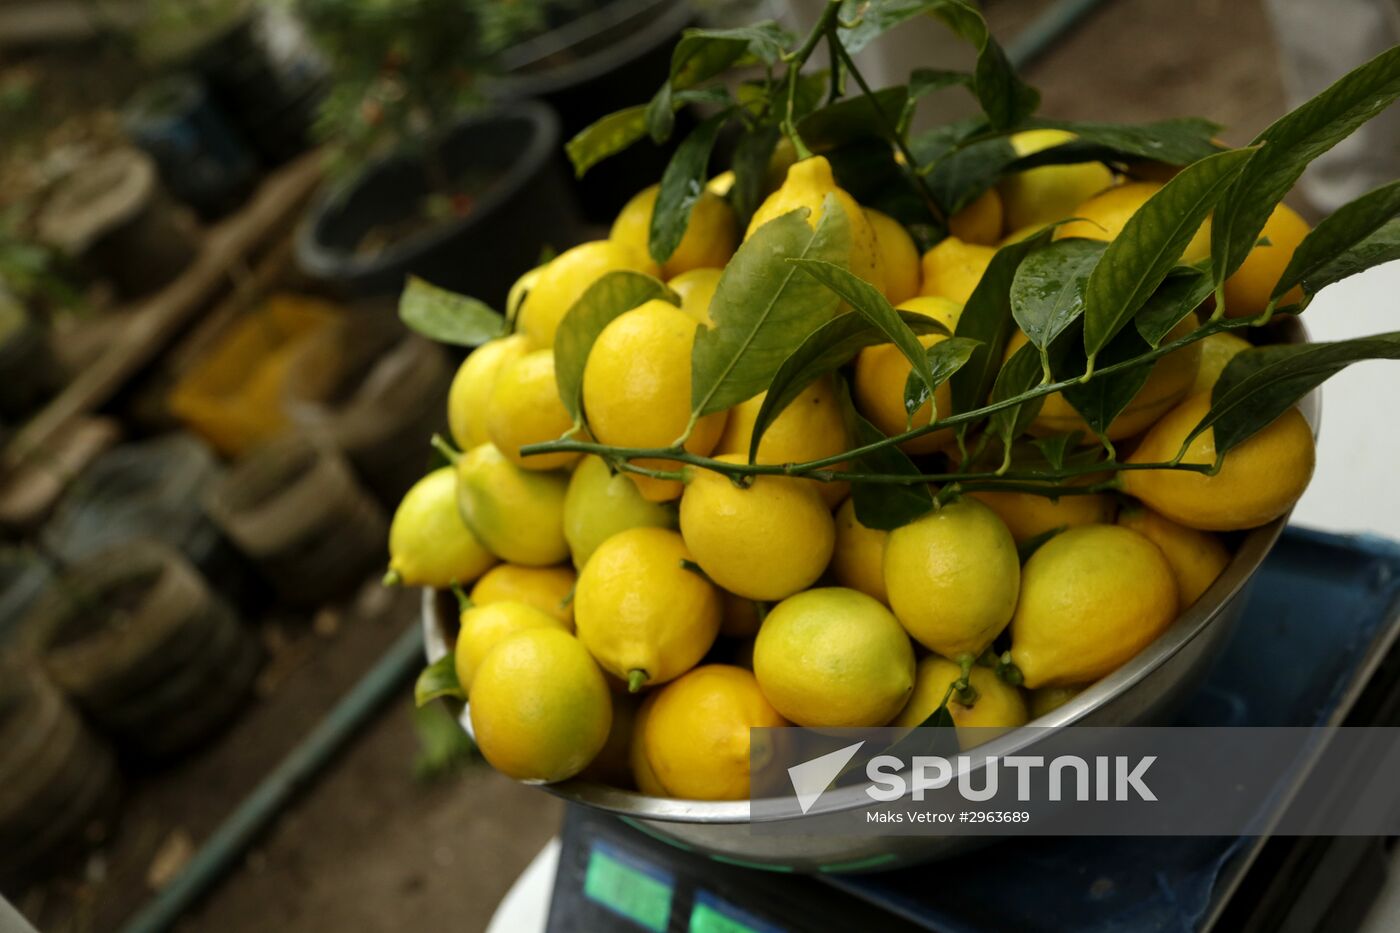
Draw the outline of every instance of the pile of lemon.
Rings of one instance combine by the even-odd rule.
[[[861,525],[845,483],[763,474],[744,486],[712,470],[689,468],[685,480],[616,470],[601,458],[570,453],[522,456],[521,447],[566,435],[573,425],[556,388],[553,344],[561,320],[593,281],[614,269],[644,272],[665,280],[681,303],[651,300],[609,322],[587,357],[581,392],[592,439],[614,447],[665,448],[690,428],[685,448],[693,454],[744,463],[763,394],[690,425],[691,347],[742,230],[724,195],[729,175],[714,180],[695,205],[681,246],[658,268],[645,249],[657,187],[640,192],[619,215],[608,239],[578,245],[525,276],[515,333],[481,346],[466,359],[450,391],[450,428],[461,457],[418,483],[399,508],[391,532],[392,572],[406,584],[469,587],[453,657],[480,750],[496,768],[518,779],[547,782],[582,777],[661,796],[732,800],[748,794],[750,727],[918,725],[942,703],[967,657],[996,657],[1007,644],[1013,668],[978,665],[947,707],[965,745],[978,739],[967,728],[1010,729],[1041,715],[1132,658],[1205,592],[1230,560],[1228,532],[1255,527],[1286,513],[1309,482],[1314,454],[1312,431],[1295,408],[1229,453],[1218,472],[1127,471],[1123,493],[1045,497],[1020,491],[969,493],[890,533]],[[998,246],[1073,216],[1055,235],[1111,239],[1162,181],[1117,178],[1099,163],[1037,167],[1005,179],[951,219],[952,234],[921,256],[899,222],[860,205],[836,185],[826,158],[794,162],[754,216],[746,233],[800,206],[815,226],[826,196],[833,193],[853,232],[850,266],[902,309],[936,318],[950,329]],[[1220,333],[1161,358],[1133,402],[1106,431],[1130,463],[1170,461],[1209,406],[1209,389],[1244,339]],[[762,437],[757,462],[790,463],[832,456],[854,447],[832,378],[803,390]],[[893,345],[863,349],[849,373],[857,411],[889,435],[908,429],[902,394],[911,366]],[[1230,315],[1257,315],[1307,225],[1279,206],[1250,258],[1225,286]],[[1088,429],[1070,404],[1052,395],[1029,431],[1041,436]],[[958,456],[949,430],[907,442],[910,454]],[[1067,134],[1047,130],[1018,134],[1012,142],[1022,154],[1065,141]],[[1215,462],[1211,430],[1189,443],[1183,463]],[[1204,229],[1185,259],[1204,258],[1210,237]],[[680,464],[642,461],[634,465],[666,473]],[[950,411],[945,387],[934,396],[938,412]],[[912,422],[928,424],[928,404]],[[1189,316],[1177,334],[1199,325]]]

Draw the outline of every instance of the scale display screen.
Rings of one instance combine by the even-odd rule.
[[[641,860],[602,840],[595,840],[592,845],[585,874],[583,888],[585,896],[612,911],[655,933],[667,933],[675,889],[674,875],[655,865]]]
[[[705,890],[697,890],[688,925],[688,933],[785,933],[782,929]]]

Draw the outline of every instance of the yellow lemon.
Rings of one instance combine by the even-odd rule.
[[[713,268],[697,268],[681,274],[671,279],[666,283],[681,299],[681,310],[701,324],[712,327],[713,323],[709,316],[709,307],[723,273],[723,269]]]
[[[647,718],[643,749],[653,773],[670,796],[686,799],[713,800],[738,800],[750,796],[750,728],[777,727],[788,725],[761,692],[753,673],[735,666],[711,663],[697,668],[661,688]]]
[[[727,196],[732,188],[736,178],[735,172],[731,170],[726,170],[711,178],[706,184],[706,190],[711,193],[722,198]]]
[[[976,491],[968,494],[988,506],[1006,525],[1018,546],[1054,529],[1112,522],[1115,502],[1111,496],[1096,494],[1077,494],[1065,495],[1055,499],[1030,493],[997,491]]]
[[[512,286],[508,293],[505,311],[506,320],[513,322],[517,321],[519,312],[526,296],[538,281],[541,274],[547,263],[542,263],[520,276]]]
[[[1003,229],[1003,204],[996,188],[989,188],[949,219],[949,233],[967,243],[996,246],[1001,238]]]
[[[598,545],[615,534],[633,527],[675,528],[676,520],[674,508],[647,501],[623,473],[614,474],[601,458],[591,455],[582,459],[571,476],[564,504],[564,534],[569,543],[574,566],[582,568]]]
[[[854,446],[848,431],[832,378],[824,377],[810,384],[772,421],[761,439],[755,462],[761,464],[781,464],[806,462],[840,454]],[[760,394],[730,409],[724,432],[715,448],[715,454],[734,454],[747,462],[753,428],[767,393]],[[849,493],[849,482],[801,481],[812,485],[830,508]],[[839,471],[847,466],[842,462],[830,468]]]
[[[456,501],[456,476],[452,467],[444,467],[430,473],[415,484],[404,497],[395,513],[389,529],[390,582],[411,586],[444,588],[457,584],[468,585],[496,563],[496,559],[477,539],[461,518]]]
[[[965,303],[972,294],[996,252],[993,247],[967,243],[954,236],[948,236],[923,255],[921,263],[922,273],[921,294],[945,297],[959,304]]]
[[[1163,186],[1157,182],[1130,182],[1101,192],[1078,205],[1071,214],[1077,218],[1056,229],[1055,238],[1077,237],[1110,242],[1120,233],[1133,214]],[[1206,219],[1186,247],[1180,261],[1185,263],[1195,263],[1210,256],[1210,220]]]
[[[469,596],[473,604],[479,606],[501,601],[516,601],[528,604],[566,623],[571,632],[573,627],[573,613],[571,597],[576,578],[573,570],[566,565],[538,567],[506,563],[497,565],[483,575],[471,590]]]
[[[1268,240],[1268,245],[1258,244],[1249,253],[1242,265],[1226,279],[1224,290],[1226,316],[1233,318],[1257,316],[1266,310],[1269,297],[1298,245],[1310,233],[1310,227],[1299,215],[1285,204],[1279,204],[1274,209],[1259,236]],[[1278,306],[1286,306],[1301,300],[1303,296],[1301,287],[1295,286],[1279,299]]]
[[[762,607],[760,602],[721,591],[722,609],[720,632],[724,636],[734,638],[750,638],[757,633],[762,619]]]
[[[488,403],[498,374],[505,365],[517,359],[529,350],[529,340],[522,334],[516,334],[487,342],[474,350],[460,366],[449,388],[448,403],[448,418],[450,432],[459,449],[469,450],[489,441],[487,430],[487,416],[490,410]]]
[[[936,405],[939,418],[951,414],[951,389],[946,381],[935,390],[932,402],[925,402],[915,413],[911,422],[904,406],[904,389],[912,366],[895,344],[881,344],[861,350],[856,359],[853,389],[854,403],[861,414],[888,436],[898,435],[911,427],[922,427],[930,423]],[[915,312],[939,321],[953,332],[962,307],[950,299],[932,296],[920,296],[898,305],[900,309]],[[925,454],[937,451],[954,438],[951,430],[940,430],[903,442],[901,449],[911,454]],[[919,343],[927,348],[947,338],[938,333],[918,336]]]
[[[1032,719],[1038,719],[1063,706],[1084,690],[1084,686],[1043,687],[1030,692],[1030,711]]]
[[[738,487],[726,476],[706,469],[694,469],[680,502],[680,531],[696,562],[717,585],[740,596],[760,600],[779,600],[807,587],[819,578],[832,556],[835,532],[831,513],[810,481],[771,475],[757,475],[746,489]],[[746,463],[745,457],[727,455],[717,458],[729,463]]]
[[[817,588],[790,596],[772,609],[762,624],[754,648],[754,673],[764,694],[782,716],[800,725],[812,727],[845,727],[880,726],[890,721],[905,704],[914,684],[914,653],[907,635],[887,608],[873,598],[849,588]]]
[[[801,207],[809,208],[808,223],[814,230],[822,216],[824,200],[828,194],[833,194],[845,214],[850,228],[852,247],[849,270],[882,291],[884,284],[875,232],[859,204],[845,191],[837,186],[829,163],[824,156],[813,156],[791,164],[782,185],[764,200],[752,217],[745,238],[753,235],[764,224]]]
[[[550,470],[568,468],[579,458],[579,453],[561,452],[522,457],[519,450],[526,445],[558,439],[572,429],[573,423],[560,398],[555,378],[554,352],[551,348],[530,352],[502,366],[492,390],[487,408],[487,430],[491,443],[520,467],[532,470]]]
[[[1091,683],[1121,666],[1164,631],[1177,615],[1177,588],[1170,567],[1158,547],[1141,534],[1117,525],[1092,525],[1069,529],[1042,545],[1026,563],[1022,577],[1021,595],[1011,627],[1011,660],[1021,671],[1026,688]]]
[[[494,768],[519,781],[554,782],[570,778],[582,771],[605,746],[611,725],[612,703],[603,674],[578,639],[558,629],[539,627],[518,632],[495,646],[477,669],[469,695],[470,714],[475,740],[484,757]]]
[[[577,634],[604,669],[627,682],[632,690],[669,681],[693,667],[708,651],[718,633],[721,609],[718,590],[705,578],[684,565],[693,558],[677,532],[657,528],[635,528],[613,535],[597,548],[579,575],[574,601]]]
[[[888,599],[883,572],[884,549],[889,532],[865,527],[856,517],[854,499],[848,499],[835,514],[836,535],[831,567],[832,577],[842,586],[859,591],[887,604]]]
[[[1144,507],[1134,506],[1123,510],[1118,519],[1118,525],[1136,530],[1159,547],[1170,566],[1177,583],[1179,608],[1184,609],[1195,603],[1223,571],[1230,561],[1230,553],[1221,540],[1213,534],[1182,526]]]
[[[1125,408],[1109,425],[1105,433],[1110,440],[1118,440],[1136,435],[1144,431],[1187,395],[1199,372],[1202,340],[1182,347],[1153,363],[1148,378]],[[1029,429],[1029,433],[1040,437],[1079,431],[1088,439],[1092,434],[1080,413],[1058,392],[1045,397],[1042,407]],[[1164,342],[1173,341],[1195,330],[1198,325],[1193,314],[1189,314],[1164,337]],[[1006,355],[1007,360],[1028,340],[1023,332],[1016,331],[1008,343]]]
[[[952,659],[965,653],[980,654],[1007,625],[1015,608],[1020,580],[1020,569],[1015,540],[995,512],[975,499],[962,498],[891,532],[885,547],[884,574],[891,609],[911,636],[929,649]]]
[[[521,305],[519,326],[535,348],[553,348],[555,332],[566,314],[573,305],[594,282],[609,272],[627,270],[656,275],[659,271],[646,252],[630,245],[609,240],[599,240],[580,244],[558,255],[544,267]]]
[[[1006,683],[987,667],[974,666],[969,673],[969,684],[977,694],[970,704],[964,704],[956,693],[948,697],[947,709],[953,721],[960,749],[965,750],[990,740],[1027,723],[1029,716],[1025,700],[1020,690]],[[943,701],[950,685],[961,677],[961,667],[957,664],[936,654],[927,656],[918,662],[914,690],[906,706],[891,725],[902,727],[917,727],[931,716]]]
[[[603,444],[625,447],[667,447],[679,438],[691,418],[691,354],[697,328],[695,320],[673,305],[654,299],[614,319],[601,331],[588,357],[583,378],[583,400],[592,434]],[[691,454],[710,454],[723,431],[726,413],[717,412],[698,419],[684,446]],[[645,498],[651,501],[665,501],[680,495],[682,484],[678,481],[628,474]],[[637,461],[638,467],[675,470],[679,464],[665,459]]]
[[[1009,175],[998,183],[998,190],[1003,204],[1006,229],[1017,230],[1034,225],[1043,226],[1073,215],[1075,207],[1094,194],[1112,185],[1114,180],[1111,172],[1102,163],[1088,162],[1075,164],[1041,166]],[[1024,156],[1071,141],[1076,137],[1068,131],[1053,129],[1038,129],[1013,134],[1008,140],[1019,155]]]
[[[656,691],[646,696],[637,711],[633,725],[632,737],[629,746],[628,758],[632,779],[639,791],[645,794],[658,797],[670,796],[656,776],[647,757],[644,738],[647,724],[660,692]]]
[[[1002,247],[1020,242],[1031,237],[1045,229],[1046,224],[1032,224],[1014,230],[1001,239],[997,245],[998,247]]]
[[[920,256],[914,241],[902,225],[895,219],[881,212],[867,208],[865,214],[875,235],[879,253],[884,285],[883,293],[889,302],[896,305],[918,295],[921,282]]]
[[[1316,463],[1313,432],[1296,406],[1228,452],[1219,471],[1214,476],[1179,470],[1137,470],[1124,473],[1124,490],[1167,518],[1192,528],[1216,531],[1240,530],[1260,526],[1286,513],[1306,489]],[[1153,463],[1173,460],[1185,439],[1210,409],[1210,395],[1202,393],[1188,397],[1152,427],[1128,459],[1128,463]],[[1214,464],[1217,458],[1213,427],[1192,440],[1180,462],[1188,464]]]
[[[724,267],[738,245],[738,221],[733,209],[721,195],[705,190],[693,205],[685,232],[675,252],[662,265],[662,276],[670,278],[694,269]],[[639,192],[630,199],[616,218],[609,234],[609,240],[627,245],[644,255],[649,255],[650,226],[660,185],[652,185]]]
[[[457,502],[462,519],[481,543],[496,556],[509,562],[537,566],[559,563],[568,557],[568,547],[563,532],[563,502],[567,487],[567,476],[563,473],[526,470],[513,463],[489,442],[463,454],[457,462]]]
[[[501,601],[465,609],[460,616],[460,626],[454,653],[455,668],[459,682],[464,690],[470,689],[476,672],[490,651],[514,634],[531,628],[548,627],[570,633],[570,626],[556,617],[523,602]]]
[[[1189,393],[1211,392],[1229,362],[1240,352],[1253,348],[1251,343],[1232,332],[1219,332],[1208,336],[1197,342],[1200,349],[1200,360],[1196,378]]]
[[[612,695],[612,722],[605,745],[594,759],[578,776],[582,779],[618,788],[629,788],[635,785],[631,770],[630,751],[636,728],[636,719],[640,703],[637,697],[615,691]]]

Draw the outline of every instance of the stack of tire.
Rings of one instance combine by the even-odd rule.
[[[25,643],[54,683],[79,707],[93,725],[123,748],[147,759],[162,759],[186,750],[214,734],[243,707],[262,660],[259,644],[222,600],[212,594],[196,570],[178,553],[155,541],[139,541],[97,555],[69,567],[36,604],[25,623]]]
[[[33,663],[14,653],[0,656],[0,883],[24,878],[76,853],[103,836],[119,795],[118,775],[112,750],[90,731],[67,700]]]
[[[348,593],[386,561],[387,522],[382,507],[364,491],[342,453],[324,441],[296,435],[286,435],[259,448],[237,463],[213,486],[207,505],[210,515],[275,588],[283,604],[311,609]]]

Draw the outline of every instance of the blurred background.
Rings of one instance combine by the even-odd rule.
[[[576,180],[562,143],[606,112],[645,101],[667,72],[671,46],[684,27],[777,18],[795,26],[814,17],[819,1],[511,0],[0,0],[0,892],[41,931],[119,930],[158,896],[203,870],[212,890],[175,926],[200,931],[483,929],[510,885],[558,828],[563,809],[551,798],[491,772],[441,709],[413,710],[408,685],[422,662],[415,593],[381,588],[387,513],[432,460],[423,440],[437,427],[458,356],[405,330],[392,310],[407,273],[502,306],[512,281],[542,256],[599,233],[636,189],[659,177],[670,151],[643,144]],[[1224,141],[1241,145],[1294,104],[1400,38],[1393,2],[1273,0],[984,0],[991,27],[1043,96],[1042,113],[1064,119],[1137,122],[1194,114],[1220,122]],[[1391,488],[1398,441],[1365,419],[1326,418],[1317,477],[1295,518],[1319,528],[1400,536],[1400,501]],[[1321,162],[1292,200],[1310,217],[1396,176],[1400,117],[1391,112]],[[1397,275],[1378,268],[1320,296],[1307,318],[1316,337],[1385,331]],[[972,56],[934,24],[913,24],[862,52],[875,85],[901,83],[912,66],[966,67]],[[1369,363],[1328,384],[1328,400],[1366,399],[1393,386]],[[963,113],[943,94],[920,108],[919,126]],[[217,872],[204,863],[211,843],[240,854]],[[268,822],[244,855],[242,839]]]

